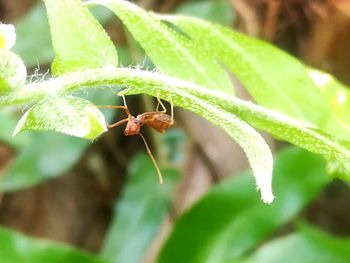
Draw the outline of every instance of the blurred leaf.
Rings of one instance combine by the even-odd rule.
[[[50,27],[52,39],[52,43],[55,51],[55,58],[52,66],[52,70],[54,74],[58,75],[78,70],[96,68],[108,66],[116,66],[118,63],[118,56],[113,44],[108,36],[100,24],[86,8],[82,4],[80,0],[63,0],[59,1],[53,0],[43,0],[46,6]]]
[[[267,43],[244,35],[227,28],[198,19],[184,16],[159,16],[162,18],[173,23],[190,36],[196,46],[205,49],[224,63],[235,75],[243,84],[258,103],[264,106],[300,120],[319,125],[321,127],[327,122],[329,113],[326,102],[318,89],[309,77],[306,68],[298,61],[284,52]]]
[[[167,74],[186,80],[192,81],[214,89],[220,89],[230,94],[234,93],[231,82],[227,74],[218,62],[208,53],[204,52],[193,43],[183,36],[179,35],[170,28],[155,19],[144,10],[131,3],[124,1],[98,0],[88,1],[89,4],[97,4],[104,5],[110,9],[121,19],[138,43],[140,44],[159,70]]]
[[[6,49],[0,49],[0,96],[5,95],[9,93],[14,90],[19,89],[23,87],[25,83],[27,75],[26,67],[20,57],[19,57],[14,53]]]
[[[250,257],[244,262],[249,263],[281,263],[279,262],[288,263],[293,263],[297,262],[308,263],[341,263],[350,262],[350,238],[344,238],[336,237],[307,225],[303,225],[301,229],[295,233],[291,234],[287,236],[275,239],[267,243],[260,248]]]
[[[84,151],[89,143],[85,140],[54,133],[44,132],[46,133],[35,133],[31,134],[27,144],[22,146],[18,151],[16,158],[4,175],[1,176],[0,181],[0,191],[14,191],[33,186],[46,180],[51,179],[60,175],[67,171],[74,164],[79,160],[80,156]]]
[[[227,0],[196,0],[194,1],[187,1],[182,4],[177,8],[176,13],[185,15],[194,16],[203,19],[211,21],[217,23],[228,26],[232,25],[234,21],[234,11]]]
[[[90,263],[100,263],[107,262],[86,252],[81,251],[72,247],[47,240],[30,238],[0,226],[0,263],[27,263],[31,262],[40,263],[46,263],[50,262],[61,263],[75,263],[79,262]]]
[[[113,12],[101,6],[95,6],[89,10],[95,17],[99,22],[101,24],[105,24],[114,16]]]
[[[161,150],[164,155],[171,163],[177,165],[181,167],[184,162],[185,157],[183,151],[187,141],[187,137],[185,131],[180,128],[172,128],[162,135],[161,140],[162,138]]]
[[[51,41],[50,30],[48,23],[45,6],[42,2],[39,2],[23,17],[18,21],[15,24],[17,35],[17,41],[13,51],[18,54],[24,61],[27,67],[35,67],[39,65],[48,64],[52,61],[54,54]],[[95,8],[91,10],[94,15],[102,24],[107,22],[113,14],[113,13],[103,8]],[[69,42],[68,38],[67,42]]]
[[[173,188],[179,176],[178,171],[168,169],[163,171],[165,181],[162,185],[158,183],[154,166],[148,155],[143,154],[137,156],[132,162],[129,177],[121,198],[115,205],[115,214],[109,229],[106,240],[101,252],[101,256],[112,261],[110,262],[123,262],[134,263],[141,262],[142,257],[156,234],[169,209],[170,201]]]
[[[15,129],[14,134],[15,135],[25,130],[48,131],[48,130],[60,132],[70,135],[88,139],[94,139],[106,131],[107,131],[106,122],[102,114],[93,104],[86,100],[77,97],[69,96],[52,96],[52,97],[44,99],[33,106],[22,116]]]
[[[177,221],[174,228],[160,254],[158,262],[185,262],[189,263],[220,262],[232,262],[250,250],[258,246],[282,225],[290,220],[298,214],[304,206],[310,202],[327,182],[324,163],[319,157],[297,148],[290,148],[279,153],[276,157],[274,173],[274,186],[277,198],[273,204],[267,205],[258,201],[257,194],[254,190],[252,178],[247,172],[237,177],[231,178],[215,187],[201,200],[196,204]]]

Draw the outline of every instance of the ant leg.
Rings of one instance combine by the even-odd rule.
[[[147,152],[149,155],[156,169],[158,176],[160,184],[163,184],[163,178],[159,168],[155,159],[153,156],[151,151],[148,145],[144,136],[140,133],[139,134],[143,141],[146,148]]]
[[[156,112],[160,111],[158,110],[159,108],[159,104],[160,106],[159,99],[156,107]],[[158,97],[157,96],[157,98],[158,98]]]
[[[156,110],[157,112],[160,104],[162,108],[162,111],[158,111],[164,113],[168,112],[167,111],[167,110],[164,105],[161,101],[159,97],[157,95],[157,100],[158,102]]]
[[[126,114],[129,117],[112,124],[106,126],[109,128],[113,128],[121,125],[128,122],[131,117],[131,115],[127,106],[126,101],[124,96],[122,95],[123,100],[124,104],[124,106],[113,106],[109,105],[103,106],[97,106],[97,108],[102,108],[119,109],[123,109]]]
[[[167,110],[164,105],[161,101],[158,95],[157,98],[158,102],[156,110],[157,113],[158,111],[158,108],[160,104],[163,110],[158,112],[164,113],[168,112],[167,111]],[[171,95],[170,97],[171,112],[170,116],[171,114],[171,123],[169,124],[174,124],[174,120],[173,115],[174,117],[173,103]]]
[[[121,125],[128,122],[129,120],[129,118],[128,118],[121,120],[113,124],[109,125],[108,126],[107,124],[108,128],[113,128]]]
[[[119,95],[121,96],[123,100],[124,106],[113,106],[109,105],[103,106],[95,106],[98,108],[103,108],[118,109],[123,109],[125,113],[128,117],[129,119],[131,115],[127,105],[126,103],[125,96],[123,95]]]
[[[96,106],[97,108],[101,108],[116,109],[123,109],[125,113],[128,117],[131,115],[127,107],[125,106],[121,106],[109,105],[105,105],[103,106]]]

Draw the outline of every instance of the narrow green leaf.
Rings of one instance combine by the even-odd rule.
[[[44,99],[36,104],[25,113],[20,120],[15,128],[14,135],[26,130],[46,131],[50,130],[88,139],[94,139],[107,130],[105,119],[101,112],[92,104],[86,100],[79,98],[70,96],[58,97],[60,96],[55,96]]]
[[[14,53],[6,49],[0,49],[0,96],[9,94],[11,91],[22,88],[25,84],[27,73],[26,68],[23,62],[20,57],[19,57]]]
[[[250,257],[244,262],[249,263],[293,263],[297,262],[310,263],[318,262],[316,263],[341,263],[350,262],[350,238],[344,238],[336,237],[310,226],[305,225],[298,232],[274,240],[266,244],[260,248]]]
[[[132,74],[126,73],[121,80],[117,80],[118,83],[127,86],[135,86],[122,93],[131,94],[146,93],[155,96],[159,96],[168,101],[172,98],[179,96],[187,100],[182,102],[177,105],[192,111],[192,99],[187,99],[189,95],[202,100],[211,105],[215,105],[226,112],[236,114],[239,118],[248,123],[256,128],[261,129],[270,133],[277,138],[287,141],[315,153],[322,154],[328,158],[335,159],[341,164],[347,164],[350,160],[350,151],[347,143],[337,141],[334,137],[314,127],[302,122],[289,117],[254,104],[228,95],[224,93],[207,89],[196,85],[153,73],[139,71]],[[350,175],[350,168],[346,175]],[[137,83],[142,79],[143,83]],[[120,75],[124,74],[118,71]],[[176,106],[176,99],[174,103]]]
[[[184,16],[159,16],[162,18],[175,24],[182,30],[188,34],[197,46],[204,48],[209,52],[213,54],[227,66],[244,85],[258,103],[264,106],[300,120],[316,124],[321,126],[327,121],[329,113],[326,102],[320,92],[309,77],[307,70],[299,61],[280,50],[265,42],[252,38],[218,25],[212,24],[203,20]]]
[[[166,92],[157,94],[165,99],[172,101],[175,105],[187,108],[211,122],[215,125],[225,130],[243,149],[247,157],[253,172],[256,182],[257,187],[261,192],[262,200],[267,203],[271,203],[273,200],[272,185],[271,187],[272,177],[272,171],[273,161],[271,152],[269,147],[261,136],[253,128],[243,121],[238,118],[234,115],[224,111],[219,108],[212,103],[208,103],[204,100],[185,92],[180,91],[177,93],[175,89],[172,89],[171,98]],[[139,92],[143,92],[154,95],[154,91],[152,91],[147,87],[142,87],[140,88],[127,90],[122,94],[134,94]]]
[[[115,214],[108,231],[106,239],[101,252],[102,257],[116,263],[121,262],[136,263],[141,261],[144,254],[154,237],[169,208],[172,191],[179,176],[178,171],[167,169],[162,170],[164,177],[164,185],[158,183],[154,166],[148,155],[144,154],[137,156],[132,162],[129,173],[129,177],[121,198],[115,203]]]
[[[257,200],[250,174],[246,172],[239,176],[230,178],[214,188],[201,200],[189,210],[176,222],[173,230],[159,255],[158,262],[163,263],[179,262],[198,263],[236,262],[243,254],[258,246],[278,229],[282,225],[297,215],[305,205],[313,199],[327,182],[324,163],[321,158],[298,148],[290,148],[276,155],[274,174],[274,186],[277,198],[272,205],[265,205]]]
[[[44,0],[47,10],[55,56],[53,67],[53,73],[57,75],[78,70],[96,68],[107,66],[115,66],[119,63],[116,51],[112,42],[102,27],[89,11],[83,6],[81,0]]]
[[[49,64],[53,60],[54,54],[50,34],[50,30],[46,14],[46,11],[44,3],[40,1],[25,15],[18,20],[15,24],[17,36],[17,40],[13,50],[16,53],[22,58],[27,67],[33,68],[43,64]],[[96,9],[92,10],[92,12],[97,19],[102,23],[106,23],[113,13],[107,13],[106,10]]]
[[[210,88],[217,89],[233,94],[233,88],[230,80],[227,74],[211,54],[200,49],[192,42],[183,36],[179,35],[170,28],[155,19],[145,11],[133,4],[126,1],[102,0],[95,0],[87,2],[90,4],[97,4],[104,5],[113,11],[123,22],[139,44],[140,44],[159,70],[169,75],[200,84]]]
[[[0,226],[0,262],[5,263],[26,263],[30,262],[41,263],[53,262],[58,263],[74,263],[78,262],[91,263],[102,263],[107,262],[95,256],[66,245],[46,240],[30,238]]]
[[[295,145],[299,146],[312,152],[324,155],[329,162],[328,171],[333,173],[334,177],[338,177],[346,180],[350,180],[350,168],[349,164],[350,158],[350,143],[347,141],[340,141],[333,135],[328,134],[321,130],[304,123],[272,111],[263,108],[259,106],[233,97],[231,98],[224,94],[214,93],[212,91],[204,92],[204,89],[200,92],[192,90],[193,94],[202,98],[212,103],[216,103],[225,110],[236,114],[242,119],[256,128],[264,130],[277,138],[290,142]],[[221,98],[215,97],[215,94]]]

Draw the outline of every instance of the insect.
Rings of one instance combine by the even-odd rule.
[[[146,149],[155,167],[161,184],[163,183],[163,178],[159,168],[155,159],[149,147],[145,138],[140,131],[140,128],[145,124],[157,131],[157,132],[164,133],[166,130],[174,125],[173,114],[173,105],[171,102],[171,115],[168,115],[165,107],[159,98],[157,96],[158,104],[155,111],[147,112],[140,114],[135,117],[131,114],[129,110],[124,96],[122,96],[124,104],[124,106],[112,106],[108,105],[104,106],[98,106],[98,108],[102,108],[123,109],[127,116],[127,118],[121,120],[113,124],[108,125],[108,128],[113,128],[122,125],[126,123],[126,127],[124,131],[124,135],[127,136],[139,135],[142,139],[144,143]],[[160,104],[162,110],[158,110]]]

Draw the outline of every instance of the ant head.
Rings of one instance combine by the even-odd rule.
[[[124,131],[124,135],[126,136],[130,136],[139,134],[140,129],[141,125],[142,125],[138,119],[132,116],[131,116],[128,122],[127,123],[126,127]]]

